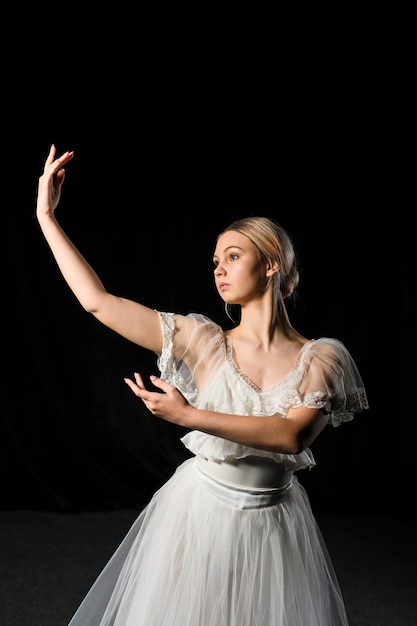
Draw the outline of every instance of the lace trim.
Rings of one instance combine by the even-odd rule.
[[[159,356],[159,367],[160,371],[168,371],[172,374],[174,374],[174,369],[171,365],[173,348],[173,336],[175,332],[175,326],[174,319],[172,314],[157,311],[159,314],[162,321],[161,327],[163,336],[163,345],[161,354]]]
[[[177,387],[184,395],[190,403],[195,403],[197,392],[190,373],[185,364],[173,356],[173,338],[176,331],[175,325],[174,314],[170,313],[162,312],[157,311],[161,318],[161,327],[163,335],[163,346],[161,354],[158,357],[158,367],[163,377],[171,384]]]
[[[301,359],[310,345],[316,341],[314,339],[310,340],[304,344],[298,353],[294,363],[290,370],[278,381],[263,390],[247,376],[237,365],[233,358],[233,343],[230,334],[226,334],[226,360],[235,373],[249,386],[255,391],[260,394],[267,393],[285,383],[288,379],[298,367]]]

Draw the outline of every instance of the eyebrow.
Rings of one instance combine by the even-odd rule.
[[[228,246],[221,251],[224,253],[228,251],[228,250],[232,248],[242,250],[240,251],[244,251],[244,250],[241,246],[237,245],[230,245]],[[213,258],[217,257],[219,255],[213,254]]]

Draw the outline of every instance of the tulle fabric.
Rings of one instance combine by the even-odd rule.
[[[183,444],[196,456],[184,462],[153,498],[138,518],[78,609],[69,626],[348,626],[343,600],[334,570],[305,492],[293,472],[314,466],[315,460],[309,449],[295,456],[259,450],[198,431],[191,431],[182,438]],[[196,313],[186,316],[160,312],[163,348],[157,360],[161,377],[178,388],[196,408],[238,415],[273,416],[283,420],[291,408],[307,406],[319,409],[328,416],[329,424],[337,426],[352,419],[354,414],[369,406],[362,381],[352,357],[340,341],[329,338],[311,340],[303,346],[288,373],[268,389],[261,390],[239,368],[234,360],[231,336],[209,319]],[[256,457],[260,470],[269,459],[280,467],[279,475],[286,480],[288,471],[293,480],[275,489],[247,489],[248,473],[244,474],[240,486],[226,481],[227,464]],[[210,467],[210,462],[221,465],[221,478],[208,475],[200,469]]]
[[[153,498],[131,527],[129,532],[85,598],[68,626],[347,626],[348,622],[341,593],[334,570],[305,492],[295,476],[289,484],[280,489],[256,490],[219,481],[201,472],[194,457],[183,463]]]

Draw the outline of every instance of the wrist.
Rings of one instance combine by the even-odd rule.
[[[197,416],[198,416],[199,409],[195,408],[191,404],[187,404],[185,408],[181,422],[182,426],[189,429],[195,429],[198,422]]]

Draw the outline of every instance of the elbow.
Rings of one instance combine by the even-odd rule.
[[[88,313],[99,319],[100,319],[101,311],[103,311],[106,304],[108,302],[107,297],[108,293],[103,290],[102,292],[92,294],[88,294],[89,297],[79,298],[80,303],[84,310]]]
[[[309,446],[312,439],[306,431],[300,432],[294,432],[289,435],[285,444],[285,449],[283,452],[287,454],[296,455],[300,454],[306,450]]]
[[[300,454],[306,450],[308,446],[307,445],[305,440],[297,438],[294,439],[288,442],[287,447],[285,451],[286,454],[296,455]]]
[[[280,433],[281,437],[281,453],[291,454],[295,455],[300,454],[309,448],[318,435],[328,422],[328,416],[322,413],[317,413],[317,415],[307,415],[305,419],[288,419],[284,421],[285,427]]]
[[[83,310],[88,313],[94,315],[96,315],[97,311],[97,307],[95,306],[90,302],[79,299],[79,302]]]
[[[85,304],[81,303],[82,307],[83,307],[84,311],[96,317],[97,317],[98,312],[98,308],[87,303]]]
[[[282,437],[277,441],[271,444],[267,447],[273,452],[277,452],[283,454],[296,455],[301,453],[308,447],[303,440],[296,437],[288,437],[284,439]],[[264,449],[264,446],[258,446],[263,449]]]

